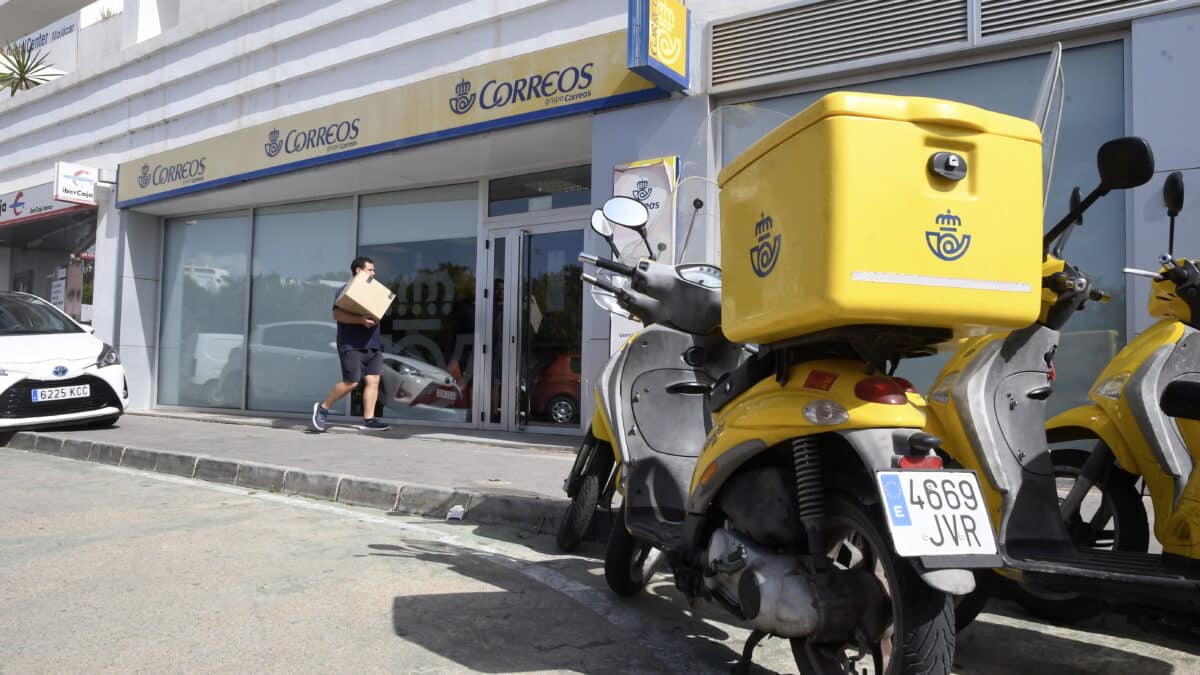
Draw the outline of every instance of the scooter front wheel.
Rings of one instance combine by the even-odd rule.
[[[817,644],[804,640],[792,640],[793,656],[801,673],[850,673],[942,675],[950,672],[955,644],[954,604],[950,596],[928,586],[916,573],[910,564],[895,553],[881,519],[874,509],[849,498],[836,496],[828,500],[825,518],[825,538],[828,558],[835,569],[867,571],[879,581],[887,606],[868,611],[858,633],[871,638],[862,644]]]
[[[631,596],[641,591],[654,570],[654,549],[649,543],[638,540],[627,530],[623,521],[623,514],[617,514],[609,539],[604,564],[605,578],[611,590],[619,596]]]
[[[601,495],[612,471],[613,459],[610,450],[606,444],[596,446],[590,451],[596,453],[582,478],[577,491],[561,520],[556,537],[556,542],[560,550],[567,552],[574,551],[585,536],[594,518]]]
[[[1093,548],[1126,552],[1146,553],[1149,547],[1149,519],[1134,477],[1113,465],[1103,481],[1092,488],[1091,501],[1095,501],[1094,512],[1088,514],[1074,513],[1066,520],[1074,544],[1081,549]],[[1101,599],[1068,592],[1029,588],[1018,584],[1009,584],[1009,593],[1014,601],[1036,618],[1060,625],[1068,625],[1099,615],[1109,606]],[[1089,455],[1088,451],[1077,449],[1058,449],[1051,453],[1060,495],[1070,491],[1073,482],[1077,479]]]

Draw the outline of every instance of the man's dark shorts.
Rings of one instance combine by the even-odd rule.
[[[339,352],[343,383],[359,383],[365,375],[380,375],[382,371],[382,351],[377,349],[350,349]]]

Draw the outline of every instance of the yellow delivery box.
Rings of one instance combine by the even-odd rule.
[[[824,97],[756,142],[719,174],[723,281],[722,323],[725,334],[734,341],[770,343],[838,327],[864,325],[905,326],[963,331],[1029,325],[1039,316],[1042,219],[1041,132],[1032,122],[955,102],[934,99],[839,92]]]
[[[347,285],[335,302],[337,307],[351,313],[362,315],[370,315],[377,320],[381,320],[395,298],[395,294],[391,292],[385,284],[376,280],[373,276],[365,272],[359,272]]]

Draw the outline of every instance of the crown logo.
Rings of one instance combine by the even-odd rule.
[[[456,114],[461,115],[466,113],[472,108],[475,101],[476,95],[471,92],[471,83],[464,78],[456,85],[455,90],[456,95],[449,100],[450,109]]]
[[[764,278],[772,272],[778,260],[781,249],[781,241],[782,235],[773,233],[773,219],[764,213],[760,219],[755,225],[755,232],[757,239],[757,244],[750,249],[752,269],[760,278]]]
[[[143,164],[139,175],[137,181],[140,187],[144,189],[149,186],[151,180],[150,173],[150,168],[148,164]]]
[[[963,225],[961,217],[952,213],[949,208],[945,213],[938,213],[935,217],[935,223],[938,227],[937,231],[925,231],[927,245],[932,253],[939,259],[950,262],[958,260],[964,256],[971,243],[971,235],[958,233],[959,228]]]
[[[648,180],[644,179],[637,180],[636,187],[631,194],[639,201],[644,201],[649,198],[653,191],[653,188],[651,188]]]
[[[273,128],[269,133],[268,137],[268,141],[264,146],[265,154],[269,157],[273,158],[277,156],[282,149],[282,145],[280,142],[280,133],[277,128]]]

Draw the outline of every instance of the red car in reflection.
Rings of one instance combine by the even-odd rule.
[[[534,413],[540,417],[558,424],[578,423],[580,410],[581,374],[581,359],[579,354],[561,354],[553,357],[546,366],[535,374],[531,395],[531,402]]]

